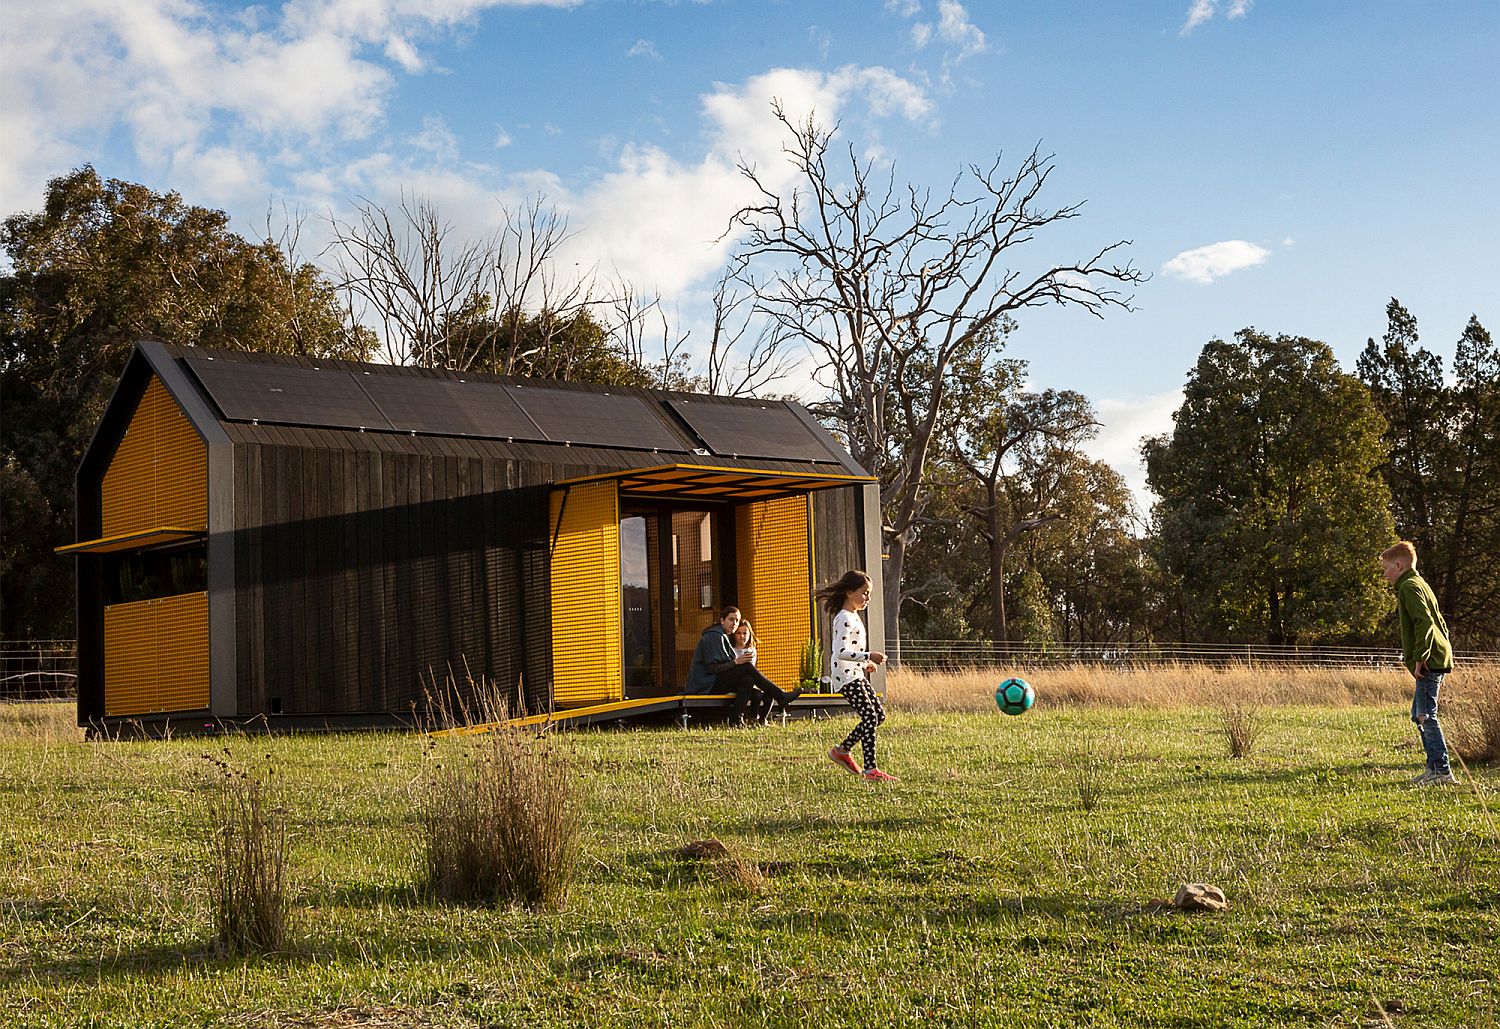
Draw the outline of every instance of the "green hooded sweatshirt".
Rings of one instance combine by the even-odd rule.
[[[1395,584],[1404,664],[1415,676],[1418,662],[1425,663],[1427,670],[1435,672],[1451,671],[1453,662],[1452,653],[1447,627],[1434,594],[1430,587],[1414,569],[1409,569],[1400,576]]]

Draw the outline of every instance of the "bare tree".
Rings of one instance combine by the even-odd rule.
[[[751,291],[742,292],[735,287],[742,268],[733,265],[716,283],[712,304],[713,318],[705,367],[704,384],[708,393],[731,396],[756,396],[791,374],[793,362],[783,344],[788,336],[780,320],[757,318],[755,294]]]
[[[783,148],[796,171],[795,185],[784,191],[772,188],[754,167],[742,163],[741,172],[761,195],[732,218],[729,231],[746,230],[738,256],[765,271],[745,278],[786,337],[802,340],[814,353],[832,400],[828,409],[843,430],[854,456],[881,481],[885,545],[885,597],[890,636],[897,640],[904,555],[916,532],[924,495],[924,474],[947,406],[948,370],[954,359],[971,352],[1009,316],[1021,309],[1051,304],[1076,305],[1099,317],[1109,307],[1128,308],[1130,298],[1114,287],[1143,280],[1142,272],[1111,262],[1111,254],[1129,241],[1116,242],[1083,261],[1022,273],[1008,264],[1043,229],[1079,216],[1080,203],[1048,210],[1038,200],[1054,168],[1053,158],[1034,148],[1011,174],[1002,173],[1000,155],[987,167],[970,165],[941,197],[913,186],[896,188],[893,173],[881,183],[849,147],[847,170],[833,170],[828,161],[835,130],[820,129],[812,117],[795,124],[777,102],[772,109],[790,136]]]
[[[395,211],[361,199],[350,222],[334,221],[333,250],[352,315],[373,318],[380,326],[389,358],[394,362],[465,370],[477,368],[501,374],[522,374],[538,368],[566,376],[570,358],[561,343],[585,323],[579,317],[613,301],[611,296],[598,297],[598,279],[593,269],[562,271],[558,259],[570,235],[566,219],[539,196],[519,208],[503,207],[501,228],[481,237],[465,237],[443,218],[433,200],[403,196]]]
[[[370,200],[358,201],[353,222],[333,221],[334,241],[329,248],[335,252],[342,290],[363,302],[364,312],[378,320],[387,355],[393,363],[411,363],[431,367],[466,367],[461,356],[453,354],[449,345],[449,332],[487,296],[494,278],[499,245],[495,235],[474,240],[460,238],[429,198],[408,198],[404,192],[394,213]]]

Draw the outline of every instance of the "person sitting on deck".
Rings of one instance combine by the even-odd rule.
[[[785,709],[802,694],[801,688],[788,692],[777,686],[756,668],[753,653],[748,651],[737,656],[731,639],[741,621],[739,608],[731,606],[721,610],[719,621],[704,630],[695,649],[684,693],[701,695],[732,691],[734,695],[729,714],[730,724],[739,724],[746,708],[757,692],[763,696],[765,705],[763,722],[768,719],[771,702],[779,702]]]
[[[757,643],[751,623],[743,617],[738,626],[731,635],[731,643],[736,659],[748,655],[750,664],[755,665],[757,656]],[[753,699],[757,702],[751,713],[754,720],[763,725],[768,724],[774,700],[771,694],[757,687]]]

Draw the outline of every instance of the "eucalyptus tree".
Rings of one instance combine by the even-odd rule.
[[[358,359],[371,353],[373,336],[346,323],[336,290],[319,269],[283,252],[275,240],[251,242],[232,230],[225,212],[186,203],[180,195],[117,179],[106,179],[87,166],[49,181],[41,210],[6,217],[0,237],[8,266],[0,277],[0,389],[5,411],[0,423],[0,468],[5,494],[6,529],[0,562],[4,631],[8,635],[71,635],[72,609],[68,564],[52,557],[51,548],[72,539],[73,474],[135,342],[145,337],[169,343]]]
[[[949,411],[949,371],[954,361],[986,345],[1004,320],[1029,307],[1072,304],[1098,316],[1111,307],[1126,309],[1131,298],[1119,289],[1142,280],[1142,274],[1112,256],[1129,241],[1115,242],[1080,259],[1057,264],[1028,254],[1039,235],[1080,215],[1081,203],[1046,207],[1041,196],[1056,167],[1052,157],[1035,148],[1007,170],[1001,154],[987,164],[971,164],[942,191],[896,183],[894,171],[883,176],[850,145],[841,158],[835,151],[836,129],[821,128],[812,116],[795,123],[777,103],[773,111],[788,136],[783,149],[795,172],[790,186],[781,187],[747,163],[739,169],[758,195],[735,214],[728,231],[742,234],[737,252],[761,310],[775,320],[787,338],[808,346],[830,397],[821,410],[839,426],[857,460],[880,479],[883,511],[885,609],[890,635],[897,638],[906,552],[919,531],[929,462],[940,443],[942,422]]]

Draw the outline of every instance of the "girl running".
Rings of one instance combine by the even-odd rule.
[[[843,742],[830,749],[828,756],[835,763],[871,781],[892,781],[896,778],[880,770],[876,760],[876,729],[885,719],[884,707],[868,679],[878,665],[884,663],[886,654],[867,650],[865,626],[858,613],[868,605],[871,592],[871,580],[863,571],[850,570],[837,581],[821,586],[814,595],[834,617],[829,650],[834,689],[842,694],[861,720]],[[856,741],[862,746],[863,770],[852,760],[851,751]]]

